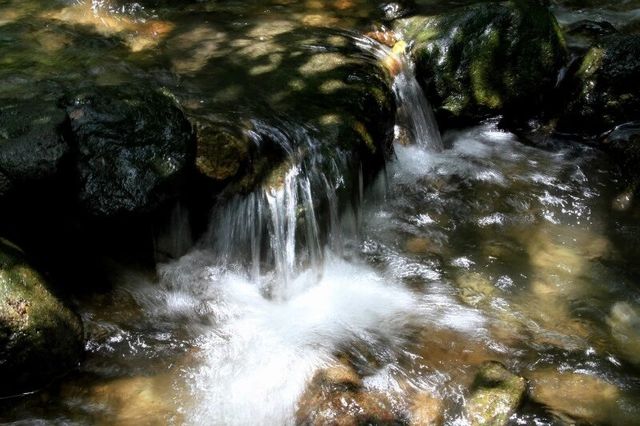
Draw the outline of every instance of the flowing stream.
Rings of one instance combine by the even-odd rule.
[[[283,147],[290,159],[279,183],[261,186],[249,195],[232,198],[212,212],[208,230],[182,257],[159,265],[156,272],[113,264],[113,290],[83,297],[79,302],[88,332],[87,358],[77,373],[49,391],[8,407],[0,419],[19,424],[193,424],[250,425],[313,424],[313,413],[303,408],[314,403],[313,378],[321,371],[347,365],[361,385],[342,406],[329,403],[320,407],[323,417],[337,419],[346,412],[363,410],[362,398],[378,398],[378,407],[402,423],[416,422],[426,397],[439,401],[445,424],[467,425],[463,407],[477,368],[485,360],[497,360],[540,386],[547,384],[542,403],[526,402],[510,420],[510,424],[556,424],[576,410],[589,413],[589,421],[600,424],[633,424],[640,416],[640,292],[637,284],[640,271],[634,263],[640,211],[636,207],[620,212],[611,203],[622,190],[615,166],[597,150],[571,141],[550,139],[542,146],[529,144],[491,122],[441,135],[410,64],[397,56],[402,64],[393,86],[399,110],[393,157],[371,185],[364,186],[361,169],[351,180],[344,177],[351,166],[340,156],[320,165],[312,154],[321,142],[300,123],[254,120],[253,126]],[[171,237],[178,247],[190,246],[186,213],[177,208]],[[373,56],[392,55],[388,49],[375,45]],[[203,46],[213,51],[215,42],[207,32]],[[183,33],[193,37],[202,28],[194,24]],[[183,66],[197,65],[197,55],[182,61]],[[358,22],[356,13],[339,24]],[[365,48],[375,44],[364,38],[358,41]],[[110,78],[122,78],[119,69]]]

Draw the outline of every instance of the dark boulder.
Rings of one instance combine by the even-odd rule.
[[[64,110],[57,107],[56,100],[38,98],[25,100],[9,99],[0,100],[0,197],[28,184],[53,178],[60,174],[65,157],[69,151],[69,147],[61,136],[61,130],[65,117]]]
[[[35,389],[48,383],[76,366],[82,354],[83,346],[82,326],[79,318],[61,303],[51,292],[43,277],[27,263],[22,252],[15,246],[0,238],[0,378],[0,396],[4,396]]]
[[[411,48],[410,52],[416,63],[416,74],[436,112],[437,117],[441,123],[454,125],[474,122],[491,115],[503,115],[509,118],[526,118],[540,111],[544,103],[551,95],[557,82],[559,73],[566,61],[566,48],[556,20],[549,10],[538,2],[519,0],[505,2],[489,2],[472,5],[439,15],[418,16],[398,21],[397,29],[403,33]]]
[[[568,101],[565,111],[558,123],[558,130],[596,135],[626,122],[640,120],[640,64],[640,35],[611,35],[600,39],[598,43],[588,51],[567,83]]]
[[[640,121],[626,123],[617,126],[605,135],[601,140],[601,146],[610,153],[621,169],[624,177],[628,182],[630,189],[637,191],[640,187],[640,170],[637,168],[640,163]]]
[[[69,122],[69,139],[75,155],[75,170],[78,186],[78,198],[81,206],[90,215],[103,218],[151,212],[165,201],[177,195],[182,181],[192,169],[195,153],[195,136],[191,125],[181,110],[177,107],[172,98],[154,90],[124,86],[112,87],[98,87],[89,92],[75,96],[66,108]]]

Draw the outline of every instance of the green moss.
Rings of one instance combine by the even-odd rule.
[[[605,51],[600,47],[594,47],[588,51],[584,58],[578,71],[578,75],[582,78],[588,78],[595,74],[599,69],[601,67]]]
[[[493,84],[491,75],[496,68],[494,59],[496,51],[500,48],[500,35],[495,29],[491,29],[483,44],[479,49],[478,53],[471,62],[470,73],[473,93],[476,103],[495,109],[502,107],[503,103],[502,96]]]
[[[515,114],[525,116],[543,105],[543,98],[551,93],[555,86],[558,72],[564,64],[566,53],[565,44],[556,21],[549,11],[535,2],[515,0],[507,2],[485,2],[453,10],[438,16],[417,17],[401,20],[396,29],[403,33],[412,47],[411,53],[416,63],[417,76],[421,82],[441,121],[478,119],[495,114]]]
[[[491,361],[483,364],[472,385],[472,393],[467,401],[465,411],[470,424],[476,426],[486,425],[497,426],[505,425],[522,401],[526,388],[526,380],[511,373],[501,364],[497,362]]]
[[[27,264],[21,252],[14,246],[0,238],[0,345],[3,349],[0,353],[0,374],[4,378],[0,385],[0,395],[22,391],[34,386],[38,386],[71,368],[78,362],[82,346],[82,328],[79,319],[53,295],[40,274]]]

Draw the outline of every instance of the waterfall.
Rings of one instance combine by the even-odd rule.
[[[208,232],[195,251],[161,269],[170,293],[164,297],[182,316],[192,308],[195,323],[204,314],[211,325],[198,340],[203,364],[184,373],[198,404],[189,411],[189,422],[196,424],[215,419],[222,424],[294,424],[296,405],[308,381],[317,370],[334,362],[335,351],[356,342],[368,345],[400,339],[409,322],[421,317],[422,301],[394,277],[386,275],[359,259],[360,241],[353,232],[360,221],[360,206],[344,203],[342,193],[354,194],[355,203],[362,203],[365,194],[362,166],[336,153],[330,158],[317,152],[320,143],[312,132],[297,123],[254,120],[247,136],[259,147],[269,142],[285,153],[285,158],[270,178],[248,195],[236,195],[213,212]],[[400,111],[398,124],[408,129],[416,149],[437,151],[443,146],[429,105],[405,60],[369,39],[363,38],[360,43],[377,57],[392,55],[403,63],[393,85]],[[349,253],[345,248],[350,244],[357,249]]]
[[[394,80],[393,88],[398,104],[398,120],[399,124],[407,129],[413,142],[426,151],[433,152],[439,152],[443,150],[443,143],[441,137],[433,111],[418,82],[415,77],[412,65],[407,64],[407,60],[402,60],[405,64]]]
[[[295,123],[282,121],[274,125],[258,120],[253,120],[254,130],[247,135],[259,146],[266,140],[276,144],[288,157],[285,167],[280,167],[276,184],[265,184],[246,196],[238,196],[215,212],[207,242],[215,248],[215,256],[220,259],[245,266],[254,281],[261,281],[266,290],[265,294],[275,300],[283,301],[292,296],[290,285],[297,275],[309,269],[314,270],[319,280],[326,245],[334,253],[339,254],[345,241],[345,217],[352,217],[357,225],[359,206],[339,205],[339,190],[356,191],[360,202],[364,196],[362,166],[358,164],[357,182],[349,182],[343,173],[354,165],[338,155],[320,164],[314,154],[320,144],[308,130]],[[393,87],[398,109],[397,126],[406,129],[413,144],[423,152],[439,152],[444,148],[432,109],[415,77],[414,68],[405,53],[390,49],[366,37],[358,37],[355,42],[360,48],[369,52],[380,61],[393,60],[397,66]],[[318,217],[321,213],[324,219],[322,225]]]
[[[403,52],[399,52],[398,59],[400,62],[400,69],[394,80],[393,87],[394,93],[396,97],[398,108],[398,125],[402,126],[409,132],[410,140],[424,150],[430,152],[439,152],[443,150],[443,143],[433,111],[425,95],[416,78],[413,64],[406,56]]]
[[[313,154],[319,144],[309,132],[294,123],[286,123],[286,129],[254,120],[254,130],[247,135],[257,144],[274,143],[286,153],[287,157],[270,178],[248,195],[237,195],[216,210],[211,219],[209,232],[200,245],[213,250],[213,256],[222,264],[233,264],[245,269],[254,282],[259,282],[268,298],[283,302],[294,295],[290,285],[300,273],[312,270],[318,277],[324,256],[324,246],[327,241],[336,253],[340,251],[340,237],[343,233],[340,216],[344,212],[338,208],[339,191],[350,185],[341,173],[348,168],[346,159],[339,156],[319,162]],[[322,215],[324,220],[321,225],[319,207],[323,209]]]

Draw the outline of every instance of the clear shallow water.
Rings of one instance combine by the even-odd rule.
[[[396,158],[365,197],[360,232],[346,234],[341,247],[326,251],[320,267],[298,270],[282,299],[270,296],[275,274],[266,270],[255,280],[249,263],[224,263],[204,247],[158,269],[159,280],[129,271],[122,272],[113,292],[80,302],[89,332],[88,356],[76,378],[70,378],[48,394],[46,409],[34,400],[9,411],[11,418],[65,419],[71,422],[133,422],[151,418],[154,422],[234,424],[280,424],[296,422],[296,406],[314,372],[346,359],[362,379],[365,391],[386,394],[400,418],[410,416],[417,395],[424,391],[444,400],[445,423],[464,424],[461,408],[476,369],[483,360],[498,359],[523,376],[535,379],[539,373],[570,380],[573,372],[596,380],[579,397],[584,405],[603,404],[592,417],[600,423],[633,424],[636,419],[640,386],[637,365],[639,293],[633,265],[629,265],[627,247],[618,244],[638,217],[638,211],[614,212],[610,205],[618,187],[615,173],[597,150],[558,141],[550,150],[522,144],[515,136],[488,124],[444,136],[445,150],[436,154],[415,146],[396,146]],[[512,422],[554,423],[554,417],[539,406],[526,405]],[[577,386],[560,382],[552,386],[560,398],[570,399]]]
[[[396,155],[372,187],[362,189],[361,207],[339,206],[332,181],[312,197],[305,196],[307,176],[292,169],[290,186],[255,195],[248,208],[236,205],[212,218],[212,227],[231,232],[235,225],[220,227],[217,219],[243,211],[261,211],[263,238],[275,248],[272,254],[250,252],[256,216],[240,216],[241,238],[221,240],[215,232],[205,237],[188,255],[150,271],[112,265],[114,288],[106,293],[79,296],[78,304],[87,329],[87,357],[79,371],[46,391],[1,405],[0,420],[10,422],[74,424],[284,424],[304,421],[296,407],[306,405],[309,382],[318,370],[346,364],[362,382],[361,394],[383,395],[398,420],[415,420],[416,406],[425,394],[442,401],[446,424],[465,424],[461,410],[479,363],[497,359],[539,387],[544,401],[553,402],[556,414],[578,409],[594,423],[636,424],[640,397],[640,297],[637,259],[638,208],[617,212],[611,204],[622,189],[614,167],[598,151],[566,141],[550,141],[542,147],[531,146],[489,124],[443,135],[443,151],[429,149],[432,138],[418,138],[417,145],[396,145]],[[190,96],[204,88],[219,89],[228,103],[243,97],[234,89],[234,79],[250,79],[251,73],[231,75],[221,81],[210,78],[208,63],[241,54],[250,57],[252,44],[276,50],[284,47],[268,43],[272,35],[315,23],[353,29],[380,11],[364,3],[336,2],[331,5],[259,3],[249,13],[242,2],[197,3],[183,13],[169,10],[89,8],[87,3],[2,2],[1,28],[4,52],[2,95],[25,96],[34,76],[56,85],[93,79],[106,84],[152,77],[176,89],[188,108],[199,110],[221,99],[205,100]],[[315,241],[314,219],[299,216],[299,205],[309,210],[315,197],[326,198],[330,207],[328,247],[296,250],[296,223],[305,222],[305,241]],[[559,422],[549,410],[528,402],[511,421],[515,424]],[[428,117],[408,108],[403,124],[411,135],[433,132]],[[396,94],[415,108],[415,83],[403,74]],[[71,41],[84,34],[88,49]]]

